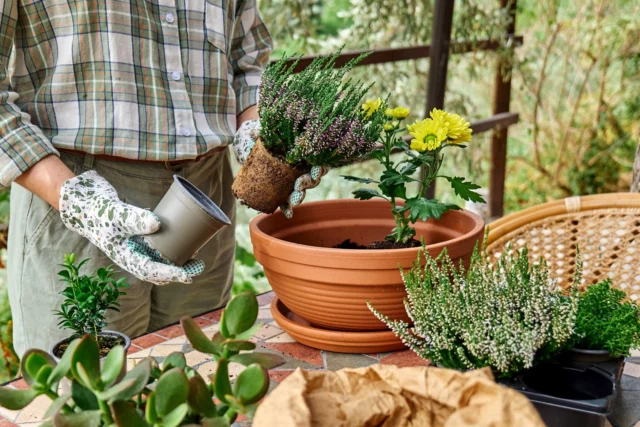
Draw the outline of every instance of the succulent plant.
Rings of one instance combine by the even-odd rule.
[[[11,410],[21,410],[40,395],[47,395],[53,401],[45,414],[46,426],[83,427],[104,426],[143,427],[147,426],[170,427],[185,425],[209,427],[229,426],[240,413],[251,417],[255,411],[259,400],[267,393],[269,382],[267,370],[284,363],[278,355],[248,352],[255,349],[255,344],[247,340],[262,326],[257,324],[258,304],[254,293],[240,293],[230,301],[221,318],[220,329],[210,340],[190,318],[183,318],[181,323],[190,342],[194,349],[211,355],[217,363],[216,372],[210,376],[211,383],[207,384],[199,373],[187,365],[184,354],[177,352],[166,357],[161,365],[151,357],[143,359],[123,376],[126,357],[124,347],[118,346],[110,350],[101,368],[98,343],[92,335],[86,335],[72,342],[58,363],[47,353],[41,350],[29,350],[22,359],[21,372],[29,387],[21,390],[6,387],[0,388],[0,405]],[[231,385],[228,368],[231,361],[247,366]],[[59,384],[66,377],[71,383],[70,394],[59,394]]]

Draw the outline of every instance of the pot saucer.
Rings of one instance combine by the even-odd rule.
[[[361,332],[347,331],[337,331],[318,327],[292,312],[276,297],[271,302],[271,312],[274,319],[279,326],[293,338],[300,343],[313,348],[342,353],[371,353],[386,352],[404,349],[405,345],[391,330]]]

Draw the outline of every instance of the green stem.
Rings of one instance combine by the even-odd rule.
[[[98,399],[98,403],[102,414],[103,421],[104,421],[106,425],[113,425],[114,423],[109,407],[106,402],[102,401]]]
[[[51,399],[53,401],[54,401],[59,398],[58,394],[54,393],[54,392],[49,390],[45,392],[45,395]],[[63,413],[69,413],[73,412],[73,410],[68,404],[64,404],[61,409]]]

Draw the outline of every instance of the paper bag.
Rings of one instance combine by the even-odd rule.
[[[464,373],[452,370],[430,367],[408,367],[400,368],[390,365],[374,365],[369,367],[356,369],[344,369],[338,372],[297,370],[278,386],[260,405],[253,422],[253,427],[398,427],[402,426],[421,427],[475,427],[480,426],[503,427],[511,426],[526,427],[545,427],[538,414],[525,396],[513,390],[495,383],[489,368]]]

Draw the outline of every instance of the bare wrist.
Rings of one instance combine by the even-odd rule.
[[[57,210],[59,209],[60,190],[65,181],[75,176],[75,174],[56,156],[50,155],[37,163],[15,180],[16,183],[22,186],[44,200]]]

